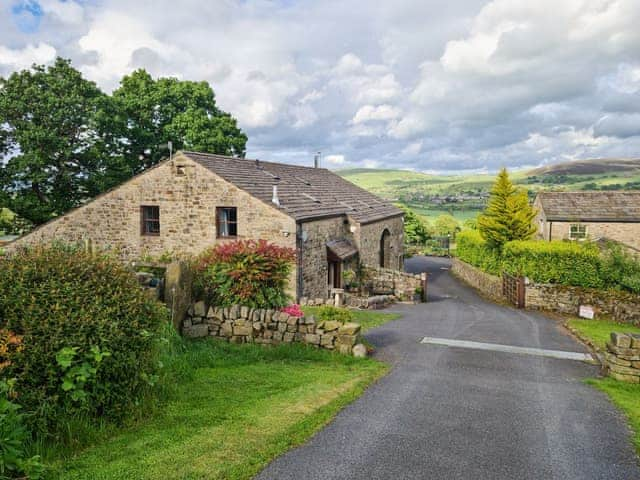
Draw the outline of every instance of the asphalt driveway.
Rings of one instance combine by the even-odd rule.
[[[448,260],[417,257],[409,261],[407,267],[413,271],[429,271],[429,303],[415,306],[398,306],[393,308],[404,317],[367,333],[368,340],[377,346],[377,356],[394,364],[392,371],[336,417],[334,421],[304,445],[289,452],[271,463],[257,479],[367,479],[594,479],[640,479],[640,469],[624,418],[608,401],[606,396],[583,383],[583,379],[597,375],[598,368],[578,361],[419,343],[425,336],[584,353],[584,348],[561,330],[556,322],[541,315],[496,305],[486,301],[450,275]]]

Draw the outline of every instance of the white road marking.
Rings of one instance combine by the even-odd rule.
[[[585,353],[522,347],[460,340],[428,337],[424,337],[420,343],[425,344],[430,344],[472,349],[521,354],[580,361],[590,362],[594,361],[592,355]]]

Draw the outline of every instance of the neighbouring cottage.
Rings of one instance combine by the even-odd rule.
[[[341,288],[343,270],[358,263],[400,270],[403,266],[403,212],[395,206],[345,180],[327,169],[307,167],[183,151],[147,170],[80,207],[52,220],[6,246],[9,251],[17,246],[57,240],[73,243],[91,241],[95,247],[116,252],[123,260],[132,261],[148,256],[157,257],[167,253],[197,254],[216,243],[239,239],[263,239],[297,250],[297,263],[292,274],[290,291],[296,297],[327,298],[332,288]]]
[[[558,239],[583,240],[588,239],[593,240],[606,239],[618,242],[635,250],[640,250],[640,191],[582,191],[578,192],[539,192],[534,202],[534,206],[538,211],[536,221],[538,232],[538,238],[548,241]]]

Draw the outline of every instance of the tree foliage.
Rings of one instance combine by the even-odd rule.
[[[238,127],[234,118],[217,108],[213,91],[207,82],[180,81],[174,78],[153,79],[145,70],[138,70],[122,79],[120,87],[110,96],[103,93],[94,83],[84,79],[68,60],[58,58],[52,66],[34,65],[31,69],[13,73],[6,79],[0,78],[0,206],[8,208],[20,217],[36,224],[41,224],[155,164],[168,155],[167,142],[172,141],[174,150],[183,149],[237,156],[244,156],[247,137]]]
[[[499,248],[507,242],[514,240],[529,240],[537,230],[532,222],[536,214],[535,210],[530,205],[526,191],[515,187],[510,180],[506,169],[502,168],[491,190],[488,205],[484,212],[478,216],[477,227],[491,248]]]
[[[460,224],[452,215],[448,214],[441,214],[435,219],[434,226],[436,234],[442,236],[450,236],[454,239],[456,234],[460,229]]]
[[[431,229],[426,219],[422,217],[406,206],[400,204],[399,206],[404,212],[404,230],[405,242],[406,244],[415,245],[424,244],[432,235]]]

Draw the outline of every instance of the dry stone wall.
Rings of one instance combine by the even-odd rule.
[[[615,332],[611,334],[611,340],[607,344],[607,351],[604,356],[605,358],[605,366],[609,375],[615,379],[632,383],[640,384],[640,335],[627,334]]]
[[[418,289],[423,289],[423,278],[419,275],[406,273],[398,270],[383,268],[365,267],[365,273],[372,285],[372,292],[377,295],[393,295],[402,300],[412,300]]]
[[[452,260],[451,272],[458,277],[471,286],[491,298],[500,301],[504,300],[502,293],[502,278],[488,274],[477,268],[454,257]]]
[[[358,356],[366,356],[366,349],[360,340],[360,325],[352,322],[324,321],[317,323],[313,316],[297,317],[277,310],[257,309],[237,305],[223,308],[206,305],[202,300],[191,305],[184,320],[182,330],[184,336],[193,338],[210,336],[225,339],[233,343],[278,344],[298,342],[329,350],[334,350],[343,354]]]

